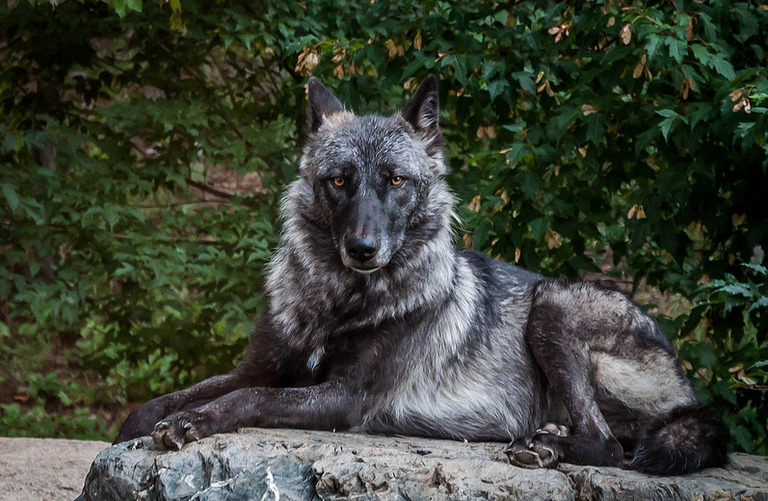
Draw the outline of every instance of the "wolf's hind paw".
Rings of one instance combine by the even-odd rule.
[[[561,454],[551,445],[545,444],[541,441],[539,435],[528,438],[519,438],[513,441],[505,451],[512,465],[520,467],[532,469],[541,468],[554,468],[558,463]]]

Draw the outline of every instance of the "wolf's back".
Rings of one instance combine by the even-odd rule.
[[[726,445],[728,438],[728,430],[712,409],[703,405],[679,406],[648,425],[639,441],[630,464],[630,468],[646,473],[660,475],[677,475],[691,473],[705,467],[722,467],[727,461]]]

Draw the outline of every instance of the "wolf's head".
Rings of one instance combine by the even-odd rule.
[[[450,212],[451,199],[444,185],[443,139],[439,126],[437,83],[431,75],[424,80],[403,110],[389,117],[368,115],[359,117],[344,109],[342,103],[313,76],[308,83],[310,133],[301,161],[299,182],[303,185],[304,203],[298,208],[302,217],[329,233],[343,265],[359,273],[371,273],[387,265],[400,250],[415,246],[429,238],[428,232],[444,227],[445,211]],[[445,196],[433,197],[437,184]]]

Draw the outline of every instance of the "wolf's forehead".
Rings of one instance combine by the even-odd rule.
[[[419,159],[420,149],[401,121],[393,117],[364,116],[332,125],[319,134],[315,157],[320,161],[320,170],[331,169],[342,164],[353,164],[361,168],[392,167],[407,168]]]

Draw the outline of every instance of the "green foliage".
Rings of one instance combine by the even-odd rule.
[[[23,3],[0,7],[0,19],[9,36],[0,56],[3,63],[0,158],[5,166],[0,173],[0,218],[2,222],[0,281],[4,335],[17,341],[1,350],[5,394],[25,393],[33,406],[54,404],[72,410],[80,403],[60,392],[35,393],[35,385],[53,365],[57,355],[48,347],[61,332],[70,340],[68,355],[97,381],[102,395],[100,402],[142,400],[232,368],[243,351],[245,340],[264,303],[261,288],[264,267],[274,246],[277,190],[294,171],[297,104],[302,96],[302,87],[284,76],[279,57],[265,48],[284,44],[285,24],[266,27],[267,19],[233,6],[204,14],[189,4],[183,31],[168,26],[171,12],[156,5],[113,4],[119,16],[104,3],[63,2],[55,7]],[[275,8],[290,23],[295,22],[288,7]],[[221,23],[226,15],[249,22]]]
[[[768,378],[768,339],[765,335],[768,330],[768,273],[763,265],[743,264],[735,276],[729,273],[722,279],[714,280],[701,286],[694,310],[689,315],[681,316],[680,320],[699,322],[696,328],[692,329],[681,350],[681,356],[694,364],[688,366],[690,373],[698,376],[694,380],[701,390],[709,387],[711,391],[701,391],[708,400],[721,407],[733,407],[736,411],[728,414],[726,420],[740,449],[750,452],[768,453],[768,444],[765,439],[768,420],[768,403],[766,397]]]
[[[280,186],[294,175],[303,123],[303,84],[310,73],[326,81],[350,108],[385,113],[398,107],[429,71],[439,76],[452,186],[463,201],[464,243],[550,276],[578,277],[603,267],[665,292],[694,300],[693,309],[660,321],[677,346],[701,397],[717,405],[733,430],[734,447],[766,453],[765,274],[762,268],[768,230],[763,198],[768,189],[767,52],[768,13],[759,2],[676,1],[514,2],[261,2],[258,7],[226,2],[173,1],[164,5],[139,1],[37,2],[0,5],[0,23],[8,36],[0,51],[1,162],[10,167],[0,170],[0,315],[4,322],[0,355],[0,385],[26,387],[34,405],[78,406],[53,388],[35,393],[56,355],[47,347],[65,337],[67,357],[97,380],[93,402],[142,400],[233,367],[264,301],[260,291],[264,266],[276,241],[275,216]],[[233,189],[234,173],[251,176],[247,190]],[[17,408],[5,406],[3,421]]]

